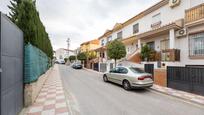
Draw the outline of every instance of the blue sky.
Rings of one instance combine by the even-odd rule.
[[[116,22],[123,22],[134,16],[140,12],[160,1],[161,0],[37,0],[37,8],[40,13],[41,20],[45,26],[47,31],[49,34],[54,49],[62,48],[66,48],[66,39],[69,37],[71,40],[71,44],[70,49],[76,49],[81,43],[92,39],[96,39],[104,33],[106,29],[112,29]],[[0,0],[0,11],[8,14],[9,10],[7,6],[10,0]]]

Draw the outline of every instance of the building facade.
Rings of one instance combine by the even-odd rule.
[[[87,57],[87,58],[83,63],[84,67],[91,69],[93,69],[93,66],[95,62],[95,59],[97,56],[95,49],[99,48],[100,47],[99,42],[99,40],[97,39],[92,40],[87,42],[82,43],[80,46],[80,51],[78,52],[83,53],[85,53]]]
[[[86,52],[91,51],[98,48],[99,46],[99,40],[97,39],[93,40],[90,41],[86,42],[85,42],[80,45],[80,52]]]
[[[69,56],[74,55],[76,55],[74,51],[65,49],[63,48],[61,48],[55,51],[55,56],[56,60],[64,60],[65,58],[69,58]]]
[[[116,23],[112,30],[108,30],[99,38],[101,47],[97,49],[100,58],[99,63],[107,63],[108,69],[111,63],[113,63],[113,60],[109,60],[107,55],[106,48],[107,43],[111,41],[116,39],[120,40],[124,43],[126,47],[127,55],[124,59],[120,60],[121,62],[125,60],[139,66],[145,63],[140,58],[139,54],[143,45],[148,45],[151,49],[155,50],[155,54],[154,58],[150,62],[155,64],[155,68],[165,68],[168,66],[178,66],[195,65],[199,65],[204,64],[204,0],[163,0],[149,8],[123,23]]]

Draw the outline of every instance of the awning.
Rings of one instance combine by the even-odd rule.
[[[107,49],[106,46],[105,46],[95,49],[95,51],[100,52],[102,52],[106,50]]]
[[[137,42],[138,39],[137,39],[136,35],[130,37],[128,38],[120,40],[126,45],[134,43],[132,42]]]
[[[169,33],[169,30],[172,29],[178,30],[182,28],[182,26],[181,26],[176,23],[172,23],[167,25],[166,25],[156,29],[151,30],[141,34],[137,35],[137,38],[140,39],[144,39],[152,37],[157,37],[155,36],[163,35]]]

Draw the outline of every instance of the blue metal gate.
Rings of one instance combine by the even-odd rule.
[[[15,25],[4,15],[0,13],[0,67],[2,71],[0,74],[1,85],[0,86],[1,90],[0,99],[1,103],[0,107],[0,111],[1,115],[16,115],[20,112],[23,107],[23,44],[23,34],[21,30]]]

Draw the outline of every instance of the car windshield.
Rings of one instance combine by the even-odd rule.
[[[137,73],[146,73],[144,71],[138,68],[132,67],[129,68],[132,72]]]

